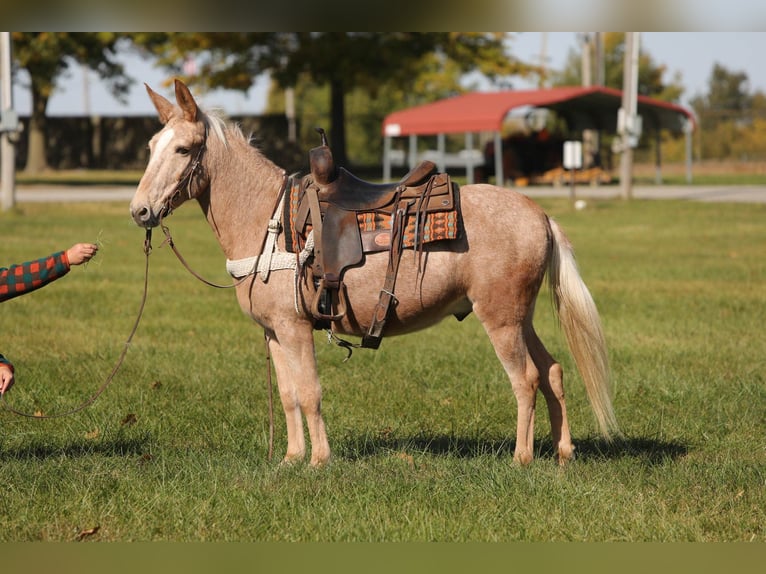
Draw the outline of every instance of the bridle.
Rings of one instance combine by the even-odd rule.
[[[164,223],[164,219],[172,214],[174,208],[173,205],[178,197],[185,193],[188,199],[193,199],[192,186],[196,176],[202,174],[202,156],[207,149],[208,129],[207,123],[203,122],[205,130],[204,138],[196,152],[184,169],[177,180],[174,192],[168,197],[160,213],[159,225],[165,236],[165,240],[160,246],[168,244],[182,265],[196,278],[203,283],[214,288],[224,289],[236,287],[243,282],[245,278],[237,282],[227,285],[220,285],[206,279],[192,269],[176,247],[169,229]]]
[[[236,288],[247,280],[249,276],[244,276],[231,284],[221,285],[208,280],[195,271],[191,267],[176,247],[169,229],[164,223],[164,219],[172,214],[174,201],[185,191],[188,199],[193,199],[191,187],[195,177],[202,168],[202,157],[205,150],[208,136],[208,127],[205,123],[205,138],[194,156],[187,165],[177,180],[175,191],[167,200],[161,212],[159,224],[166,238],[161,246],[167,243],[183,266],[197,279],[208,286],[220,289]],[[282,197],[287,191],[289,178],[285,171],[283,175],[283,182],[275,202],[274,210],[279,203]],[[261,243],[261,252],[266,242],[266,233]]]
[[[186,166],[178,178],[174,192],[166,201],[160,216],[161,219],[168,216],[172,213],[175,200],[185,192],[188,199],[193,199],[192,188],[192,184],[196,176],[202,174],[202,157],[207,148],[206,145],[208,137],[208,128],[207,123],[203,122],[204,128],[204,139],[197,150],[195,155]]]

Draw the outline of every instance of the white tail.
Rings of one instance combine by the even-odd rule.
[[[552,233],[553,246],[548,271],[549,286],[559,321],[578,370],[584,382],[589,400],[603,435],[608,438],[620,435],[619,427],[613,410],[611,395],[611,378],[605,340],[599,315],[593,299],[579,272],[571,244],[557,223],[551,219],[550,226]]]

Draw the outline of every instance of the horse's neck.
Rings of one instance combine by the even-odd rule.
[[[203,211],[223,250],[228,259],[240,259],[259,254],[279,193],[284,183],[284,171],[266,158],[248,144],[241,142],[232,142],[227,149],[219,149],[210,157],[215,165],[209,166],[210,186],[206,198],[200,201]]]

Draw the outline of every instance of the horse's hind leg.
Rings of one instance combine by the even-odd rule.
[[[517,403],[517,427],[514,460],[522,464],[529,464],[533,459],[533,444],[535,405],[539,376],[537,368],[528,351],[524,339],[523,329],[520,323],[498,321],[497,313],[492,317],[482,317],[481,311],[473,307],[482,322],[498,357],[510,379],[512,387]]]
[[[572,444],[565,402],[563,382],[563,371],[560,364],[556,362],[543,345],[530,322],[525,327],[525,337],[531,357],[535,364],[540,375],[539,385],[547,404],[551,426],[552,441],[560,464],[564,464],[573,457],[574,448]]]

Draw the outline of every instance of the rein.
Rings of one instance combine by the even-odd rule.
[[[59,413],[49,415],[39,414],[31,414],[16,409],[7,404],[4,395],[0,395],[0,401],[4,410],[26,418],[47,419],[60,418],[74,414],[81,411],[92,404],[106,389],[111,382],[124,361],[127,351],[136,332],[143,314],[148,292],[149,260],[149,256],[152,250],[151,241],[152,230],[149,227],[146,231],[146,237],[144,242],[145,264],[145,274],[143,295],[140,305],[139,311],[131,331],[125,343],[122,351],[114,367],[104,382],[94,394],[75,408]]]
[[[248,277],[244,277],[237,281],[227,285],[221,285],[208,280],[203,277],[192,268],[181,254],[175,245],[169,229],[164,223],[160,224],[162,230],[165,235],[166,239],[161,245],[168,244],[179,261],[186,269],[191,274],[197,279],[203,283],[211,287],[221,289],[226,289],[235,287],[243,283]]]

